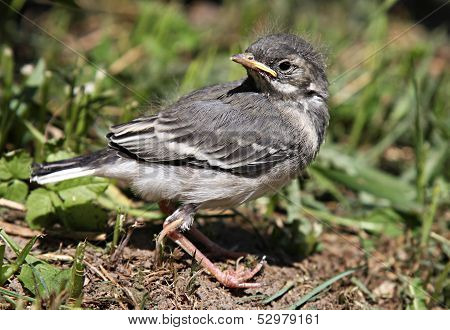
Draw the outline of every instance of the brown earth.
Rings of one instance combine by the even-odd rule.
[[[265,253],[268,263],[254,279],[264,285],[260,288],[243,290],[225,288],[170,242],[166,246],[165,260],[162,266],[154,267],[154,237],[161,228],[161,223],[148,223],[134,231],[129,242],[116,261],[112,262],[103,242],[87,245],[85,256],[86,264],[84,294],[81,307],[91,309],[286,309],[318,285],[343,271],[360,266],[366,266],[353,274],[338,281],[301,307],[305,309],[400,309],[405,307],[400,292],[405,285],[403,276],[408,274],[408,253],[400,248],[401,241],[385,238],[376,239],[377,244],[369,253],[365,253],[361,245],[361,233],[348,232],[341,228],[327,226],[320,238],[319,251],[303,259],[290,256],[267,242],[266,237],[238,216],[233,218],[198,218],[202,231],[225,247],[251,253],[245,260],[249,266]],[[33,255],[73,256],[77,242],[59,239],[49,235],[40,238]],[[293,282],[293,286],[287,293],[267,304],[261,301],[283,288],[289,282]],[[9,285],[9,289],[24,294],[18,281],[14,279]],[[233,260],[216,262],[223,268],[236,266]],[[354,283],[355,278],[364,284],[370,292],[365,292]],[[49,261],[64,267],[70,267],[71,261]],[[15,235],[15,240],[22,245],[28,240]]]

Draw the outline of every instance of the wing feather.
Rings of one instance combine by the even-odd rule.
[[[277,134],[276,129],[283,129],[281,122],[277,122],[276,116],[272,116],[270,120],[260,121],[264,116],[251,111],[255,107],[247,109],[236,104],[236,100],[224,98],[209,100],[192,100],[185,96],[178,103],[154,116],[137,118],[129,123],[113,126],[108,136],[110,147],[123,152],[125,157],[134,157],[142,161],[149,162],[182,164],[190,166],[212,167],[246,176],[256,175],[281,162],[292,156],[292,149],[283,134]],[[263,101],[259,99],[250,99],[246,104]],[[262,97],[251,92],[253,98]],[[268,108],[272,106],[268,103],[261,106]]]

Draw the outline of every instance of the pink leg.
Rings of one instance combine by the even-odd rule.
[[[216,279],[226,287],[235,288],[253,288],[260,287],[261,283],[250,283],[246,282],[258,273],[265,263],[265,257],[251,270],[244,270],[243,267],[239,267],[235,270],[222,271],[216,266],[202,253],[182,234],[179,232],[178,228],[184,224],[186,219],[180,217],[176,219],[171,219],[170,217],[164,222],[164,227],[157,239],[157,245],[156,256],[160,256],[159,247],[166,236],[170,238],[197,261],[200,265],[207,269]]]
[[[205,246],[211,253],[208,253],[209,257],[214,256],[226,258],[237,259],[235,258],[246,257],[247,253],[236,251],[231,251],[222,247],[216,243],[211,240],[195,227],[191,227],[188,234]]]
[[[181,226],[183,222],[182,218],[179,219],[172,222],[168,222],[166,221],[165,220],[163,229],[158,236],[156,241],[155,256],[155,262],[157,265],[161,265],[161,259],[162,253],[161,248],[164,240],[166,236],[170,237],[170,233],[176,230]]]
[[[247,253],[235,251],[231,251],[224,248],[212,241],[199,230],[192,226],[189,230],[189,235],[202,244],[211,252],[207,254],[211,257],[228,258],[232,259],[236,259],[240,257],[246,257]],[[163,200],[158,203],[159,207],[162,212],[168,215],[173,214],[176,210],[175,204],[167,200]]]

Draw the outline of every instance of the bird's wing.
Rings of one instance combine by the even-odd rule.
[[[150,162],[179,164],[201,167],[212,167],[238,174],[249,176],[257,175],[291,156],[293,150],[280,136],[276,129],[283,129],[277,125],[277,119],[262,116],[258,113],[260,104],[244,102],[245,106],[235,104],[218,99],[197,101],[185,100],[154,116],[138,118],[128,123],[112,127],[111,131],[108,135],[110,147],[120,150],[123,154],[143,161]]]

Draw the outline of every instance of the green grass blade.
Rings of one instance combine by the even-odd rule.
[[[417,199],[419,203],[424,204],[425,200],[425,189],[426,191],[425,173],[424,169],[425,167],[426,151],[424,147],[424,125],[423,121],[424,117],[422,113],[422,109],[421,104],[418,83],[413,70],[412,79],[413,83],[413,87],[416,102],[415,107],[415,141],[416,183]],[[414,63],[412,63],[412,68],[414,68]]]
[[[295,303],[288,308],[289,309],[294,310],[302,306],[306,303],[312,298],[331,285],[342,278],[351,274],[355,272],[358,269],[351,269],[343,272],[335,276],[324,282],[310,291],[309,293],[304,296]]]
[[[3,244],[0,244],[0,283],[1,283],[3,276],[3,263],[5,252],[5,248],[7,247]]]
[[[295,283],[292,281],[288,281],[283,288],[278,291],[272,295],[263,300],[262,303],[263,304],[265,305],[281,297],[294,287]]]
[[[42,144],[43,144],[46,142],[46,138],[44,134],[43,134],[28,120],[24,119],[23,122],[24,126],[27,128],[34,138],[37,141]]]
[[[398,177],[389,174],[369,165],[362,157],[358,158],[352,157],[341,152],[338,147],[331,145],[321,151],[320,158],[322,161],[314,165],[314,169],[326,177],[332,182],[342,184],[357,192],[366,192],[371,194],[376,197],[387,200],[399,210],[408,211],[420,211],[420,205],[416,201],[416,191],[412,185]],[[332,166],[326,165],[328,163],[332,164]]]
[[[7,247],[3,244],[0,244],[0,273],[3,265],[3,261],[5,253],[5,248]]]
[[[77,300],[81,298],[84,281],[84,269],[85,267],[83,262],[86,243],[82,242],[78,244],[75,255],[74,260],[72,267],[72,271],[70,283],[70,297]]]
[[[18,256],[16,263],[21,264],[22,264],[25,262],[26,258],[29,254],[36,241],[38,237],[39,236],[34,236],[26,245],[21,251]]]
[[[116,220],[114,228],[112,244],[111,249],[111,255],[113,254],[117,247],[119,243],[120,236],[123,230],[123,223],[125,219],[125,215],[123,214],[119,211],[116,217]]]
[[[33,237],[19,253],[17,259],[11,264],[7,267],[5,271],[0,274],[0,285],[2,285],[12,276],[17,272],[25,261],[36,241],[38,237],[36,236],[34,237]]]
[[[359,280],[358,278],[354,277],[352,277],[351,280],[353,284],[354,284],[375,303],[376,299],[372,292],[368,289],[366,285]]]
[[[393,216],[389,216],[389,213],[386,209],[385,212],[380,212],[378,216],[374,215],[370,218],[353,218],[334,215],[333,213],[328,212],[305,207],[303,207],[304,212],[322,221],[332,224],[352,228],[358,230],[365,230],[376,233],[388,233],[394,236],[400,234],[402,226],[397,222]]]
[[[21,295],[12,291],[5,289],[0,287],[0,295],[3,296],[8,296],[20,299],[31,302],[33,302],[37,299],[30,297]]]
[[[286,188],[287,194],[289,199],[293,203],[288,203],[286,207],[287,215],[287,223],[292,223],[294,220],[299,219],[301,213],[302,207],[302,199],[299,180],[297,179],[291,182]]]
[[[20,253],[20,246],[13,240],[9,237],[3,229],[0,229],[0,238],[5,242],[7,246],[13,250],[16,253],[17,257]],[[30,264],[30,263],[41,262],[41,260],[31,255],[27,255],[25,258],[25,261]]]
[[[435,217],[436,211],[439,203],[440,191],[440,187],[439,182],[433,188],[431,205],[429,207],[423,218],[422,226],[421,231],[421,247],[423,248],[427,246],[430,234],[433,221]]]
[[[450,280],[449,281],[450,265],[450,260],[446,265],[444,269],[439,275],[435,283],[434,288],[434,292],[432,296],[432,301],[439,301],[439,297],[441,297],[442,291],[443,291],[445,286]]]
[[[408,309],[417,310],[423,310],[427,309],[426,302],[426,291],[423,286],[423,284],[420,278],[415,278],[411,281],[410,281],[408,286],[409,292],[412,298],[412,302],[408,307]]]

